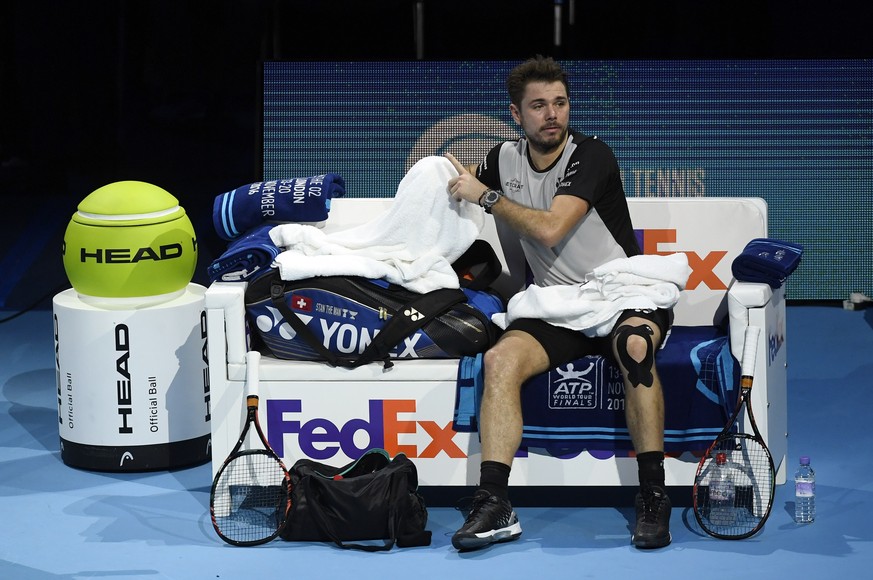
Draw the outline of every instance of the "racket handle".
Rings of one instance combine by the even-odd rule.
[[[259,366],[261,357],[261,353],[257,351],[248,351],[245,356],[246,364],[246,382],[247,396],[252,397],[257,397],[259,388]]]
[[[755,368],[758,343],[761,331],[760,327],[754,326],[748,326],[745,331],[741,365],[741,373],[742,377],[753,377]]]

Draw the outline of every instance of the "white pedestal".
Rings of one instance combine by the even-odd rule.
[[[70,466],[103,471],[140,471],[173,468],[203,463],[211,458],[211,401],[206,350],[205,287],[190,283],[182,295],[166,302],[135,308],[110,309],[87,303],[72,289],[57,294],[53,300],[59,430],[62,460]]]

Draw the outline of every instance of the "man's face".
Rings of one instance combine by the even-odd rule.
[[[521,127],[532,149],[544,154],[552,152],[562,146],[567,135],[569,119],[569,100],[563,83],[557,82],[532,82],[527,85],[520,107],[510,104],[510,110],[514,119]]]

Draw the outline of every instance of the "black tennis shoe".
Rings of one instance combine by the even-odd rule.
[[[486,491],[479,489],[474,495],[470,512],[464,524],[452,537],[452,545],[460,551],[466,551],[478,549],[494,543],[511,541],[520,537],[522,530],[518,519],[509,501],[490,494]]]
[[[636,514],[636,524],[632,539],[633,544],[639,549],[651,549],[665,547],[671,543],[671,535],[669,529],[669,524],[672,508],[671,501],[662,487],[653,486],[638,493],[635,500]]]

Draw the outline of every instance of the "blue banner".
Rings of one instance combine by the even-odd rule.
[[[571,125],[584,133],[596,135],[615,149],[628,196],[752,196],[765,198],[769,207],[769,236],[803,245],[804,259],[787,283],[789,300],[844,300],[852,292],[870,293],[873,268],[870,228],[873,202],[873,60],[712,61],[569,61],[562,63],[570,75]],[[451,151],[465,163],[478,163],[493,144],[520,135],[509,113],[504,81],[514,62],[269,62],[264,65],[263,179],[283,179],[334,172],[345,177],[348,197],[392,197],[403,174],[421,157]]]

